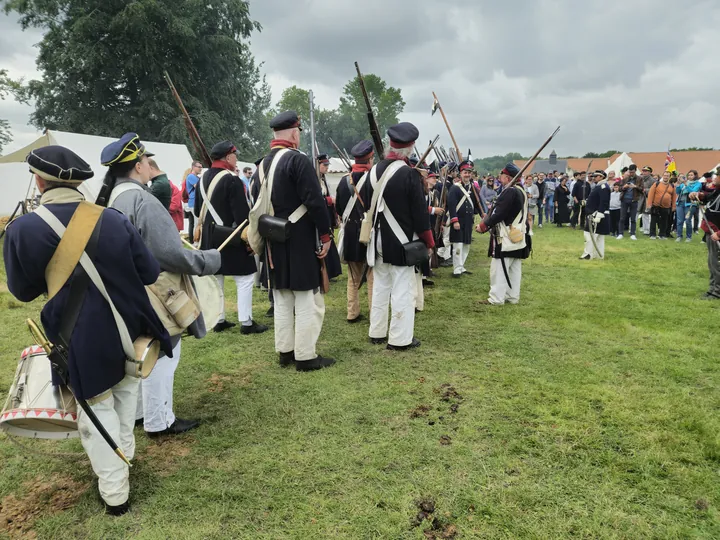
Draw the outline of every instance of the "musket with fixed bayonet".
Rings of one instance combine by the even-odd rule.
[[[184,122],[191,142],[195,150],[196,154],[200,156],[206,168],[208,168],[212,165],[212,161],[208,152],[194,124],[191,119],[189,114],[167,71],[164,72],[164,77],[179,108],[183,116]]]
[[[375,146],[375,150],[379,160],[383,159],[385,153],[381,135],[376,121],[371,103],[365,85],[364,78],[359,67],[358,62],[355,63],[360,89],[362,94],[367,108],[367,116],[371,137]]]

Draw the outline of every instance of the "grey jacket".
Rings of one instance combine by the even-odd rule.
[[[161,270],[181,274],[202,276],[215,274],[219,270],[221,263],[220,252],[214,249],[193,251],[184,248],[176,227],[169,213],[158,200],[141,183],[129,178],[117,178],[116,187],[125,183],[132,183],[142,188],[125,191],[113,201],[112,207],[124,214],[138,231],[145,245],[159,263]],[[198,338],[202,337],[207,333],[202,315],[187,329],[189,333]],[[177,343],[173,337],[173,347]]]

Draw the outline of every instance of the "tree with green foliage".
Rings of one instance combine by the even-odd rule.
[[[671,152],[695,151],[712,151],[716,150],[712,147],[690,147],[686,148],[674,148],[669,151]]]
[[[583,158],[593,159],[598,158],[609,158],[616,154],[623,153],[617,150],[616,150],[608,150],[608,151],[601,153],[589,152],[584,155]]]
[[[526,159],[519,153],[515,152],[513,153],[509,153],[503,156],[497,155],[484,158],[474,159],[473,162],[475,170],[480,174],[490,174],[497,175],[504,168],[506,164],[515,160],[522,160]]]
[[[253,160],[264,151],[271,136],[265,119],[270,105],[270,91],[249,49],[248,39],[253,31],[261,31],[260,25],[251,19],[247,0],[14,0],[0,0],[6,12],[14,11],[20,14],[23,28],[36,27],[45,30],[36,64],[43,78],[29,82],[27,94],[37,105],[30,121],[37,127],[116,137],[128,131],[137,131],[143,139],[190,144],[182,118],[162,75],[167,70],[207,146],[223,139],[233,140],[244,160]]]
[[[11,95],[17,99],[22,100],[21,93],[21,83],[10,79],[7,74],[7,70],[0,70],[0,100],[4,100]],[[5,119],[0,119],[0,153],[3,147],[12,141],[9,122]]]

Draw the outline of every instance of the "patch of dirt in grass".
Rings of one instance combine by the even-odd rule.
[[[710,505],[708,501],[702,498],[701,498],[695,501],[695,508],[700,511],[706,511],[708,510]]]
[[[423,417],[427,417],[429,412],[432,408],[430,406],[421,404],[419,405],[410,412],[410,417],[411,419]]]
[[[439,440],[441,445],[447,446],[452,444],[452,440],[450,436],[446,435],[442,435]]]
[[[443,521],[435,517],[432,521],[432,525],[430,529],[426,529],[423,533],[427,539],[453,539],[457,537],[458,533],[457,527],[453,524],[444,523]]]
[[[441,395],[441,400],[445,402],[456,401],[462,401],[463,397],[458,393],[454,386],[447,383],[445,383],[435,390],[435,392]]]
[[[232,377],[227,375],[220,375],[214,372],[208,380],[208,384],[209,386],[208,391],[212,393],[218,393],[223,392],[226,384],[230,384],[232,380]]]
[[[6,532],[10,538],[36,538],[36,534],[32,529],[34,523],[41,515],[52,514],[65,510],[74,506],[91,485],[78,482],[67,476],[60,476],[51,481],[38,477],[23,484],[27,494],[19,499],[13,494],[4,497],[0,503],[0,530]]]
[[[149,467],[161,477],[168,476],[177,471],[181,461],[189,455],[195,440],[186,438],[182,440],[175,438],[167,438],[165,439],[158,439],[156,443],[148,445],[144,456],[137,456],[135,460],[142,461],[146,461]]]
[[[453,539],[457,537],[458,533],[457,527],[453,524],[445,522],[444,520],[434,515],[436,511],[436,505],[434,500],[428,496],[415,501],[415,505],[418,511],[416,515],[411,518],[410,523],[413,528],[421,526],[426,521],[430,523],[430,527],[424,530],[423,533],[426,538],[434,540],[439,539]],[[448,512],[445,516],[449,516]]]

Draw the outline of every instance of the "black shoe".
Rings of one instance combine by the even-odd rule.
[[[318,370],[324,368],[329,367],[336,363],[335,359],[319,356],[316,358],[311,360],[305,361],[296,361],[296,370],[300,372],[305,372]]]
[[[144,425],[144,418],[140,418],[140,419],[135,420],[135,422],[134,426],[136,427],[140,427]]]
[[[464,270],[462,273],[465,274],[470,275],[474,274],[470,271]]]
[[[274,317],[274,305],[268,309],[268,310],[265,315],[267,317]]]
[[[430,269],[428,276],[426,277],[430,278],[435,277],[435,273],[431,270]]]
[[[706,300],[720,300],[720,297],[708,292],[705,292],[701,297],[701,299]]]
[[[295,356],[293,351],[285,353],[279,353],[279,365],[284,368],[292,366],[296,364]]]
[[[356,318],[352,319],[348,319],[347,322],[351,324],[357,323],[365,319],[365,317],[361,314],[359,314]]]
[[[130,509],[129,501],[127,501],[121,505],[113,506],[109,505],[105,502],[105,508],[106,514],[112,516],[116,517],[121,516],[127,513]]]
[[[438,264],[441,267],[452,267],[453,265],[453,264],[451,260],[444,260]]]
[[[228,321],[222,321],[218,323],[217,323],[213,329],[214,332],[221,332],[228,329],[236,326],[236,324]]]
[[[176,417],[176,418],[172,425],[166,429],[158,432],[148,432],[147,435],[152,438],[169,435],[176,435],[181,434],[196,428],[201,424],[196,420],[186,420]]]
[[[397,346],[389,344],[387,345],[387,349],[389,350],[398,351],[402,351],[410,349],[419,347],[422,343],[417,339],[413,337],[412,342],[409,344],[405,346]]]
[[[370,337],[369,339],[370,343],[374,345],[378,345],[383,344],[387,342],[387,337],[382,338],[378,338]]]
[[[429,280],[424,280],[422,281],[423,287],[431,288],[434,287],[435,283],[433,281]]]
[[[457,274],[453,273],[452,276],[454,278],[459,278],[463,275],[461,274]]]
[[[590,260],[591,258],[590,254],[579,257],[580,260]]]
[[[263,325],[259,324],[252,320],[250,326],[241,325],[241,334],[247,335],[250,334],[260,334],[265,332],[268,330],[268,326]]]

